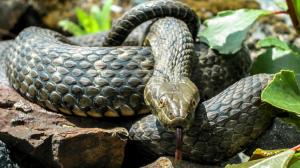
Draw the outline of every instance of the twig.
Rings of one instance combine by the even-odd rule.
[[[275,15],[278,14],[288,14],[288,12],[286,11],[274,11],[271,13]]]

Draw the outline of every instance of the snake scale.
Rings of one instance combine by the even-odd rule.
[[[149,114],[136,121],[129,130],[130,140],[142,146],[144,150],[158,154],[172,154],[175,150],[175,135],[171,128],[179,126],[186,128],[184,133],[182,150],[184,158],[200,162],[218,162],[235,154],[240,151],[257,137],[267,128],[271,121],[270,105],[261,102],[260,95],[262,90],[272,78],[272,75],[263,74],[242,78],[246,75],[251,62],[247,49],[244,48],[232,57],[224,57],[204,44],[198,42],[192,43],[192,39],[196,36],[199,23],[194,12],[186,6],[179,2],[167,0],[151,1],[136,7],[128,12],[115,24],[110,32],[102,36],[95,36],[73,38],[66,38],[61,34],[41,28],[31,27],[22,31],[16,39],[8,44],[0,44],[0,53],[6,60],[7,76],[12,87],[28,99],[44,107],[54,111],[81,116],[102,117],[110,117],[131,116],[139,114],[146,114],[154,110],[154,114]],[[173,86],[168,88],[183,91],[192,99],[186,99],[177,92],[172,101],[179,102],[185,100],[188,106],[183,106],[187,112],[193,111],[193,117],[169,124],[164,118],[172,119],[182,115],[176,111],[159,118],[156,109],[150,108],[144,103],[144,91],[146,85],[145,100],[149,106],[156,95],[149,98],[146,94],[157,88],[155,92],[160,94],[158,87],[161,81],[167,79],[173,81]],[[121,44],[130,32],[138,25],[148,20],[168,16],[172,16],[184,21],[186,25],[182,22],[171,18],[160,19],[153,24],[146,39],[151,46],[111,46]],[[91,43],[110,47],[95,47],[80,46],[80,44],[90,44],[91,37],[97,39]],[[166,62],[174,57],[169,52],[178,56],[172,61]],[[202,98],[197,107],[199,93]],[[179,83],[187,78],[191,81]],[[190,34],[181,33],[189,30]],[[161,50],[168,48],[172,49],[167,51]],[[180,28],[173,28],[179,24]],[[148,81],[152,82],[148,88]],[[163,58],[162,54],[167,57]]]

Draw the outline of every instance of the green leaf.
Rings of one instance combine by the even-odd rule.
[[[286,70],[282,70],[281,72],[275,74],[275,75],[272,81],[263,91],[261,97],[262,101],[266,102],[270,104],[275,107],[286,110],[293,113],[300,114],[300,91],[293,71]]]
[[[88,13],[83,10],[79,8],[76,8],[75,12],[79,23],[79,26],[74,23],[70,21],[61,21],[60,26],[64,28],[66,30],[77,36],[80,35],[98,32],[105,31],[109,30],[111,27],[111,8],[113,0],[105,0],[102,10],[96,5],[92,6],[90,10],[90,13]]]
[[[100,26],[102,31],[105,31],[110,29],[111,27],[111,9],[113,1],[114,0],[105,0],[105,1],[102,8],[100,18]]]
[[[287,167],[289,162],[293,156],[295,152],[296,151],[291,150],[287,150],[287,151],[280,153],[271,157],[267,158],[256,164],[250,167],[253,168],[263,168],[261,167],[268,168],[285,168]]]
[[[99,30],[99,26],[96,19],[91,15],[90,15],[81,9],[80,8],[76,8],[76,15],[81,26],[83,26],[84,30],[88,33],[92,33],[100,31]]]
[[[300,160],[299,160],[295,162],[288,167],[290,168],[299,168],[300,166]]]
[[[292,70],[297,74],[300,73],[300,53],[299,48],[296,47],[292,45],[288,45],[287,43],[282,41],[277,38],[273,37],[268,37],[265,39],[261,40],[257,43],[258,47],[268,48],[267,49],[267,50],[257,57],[254,61],[250,71],[252,74],[265,73],[276,73],[283,69],[287,69]]]
[[[286,2],[282,1],[284,2],[276,1],[275,3],[277,7],[278,7],[282,10],[284,11],[288,10],[288,6],[287,6]]]
[[[85,31],[80,28],[80,26],[79,26],[73,22],[68,20],[63,20],[59,21],[58,25],[63,28],[63,30],[67,31],[75,35],[76,36],[78,36],[86,34]]]
[[[99,31],[106,31],[110,29],[111,27],[111,12],[112,0],[105,0],[104,4],[103,5],[102,10],[97,6],[96,5],[92,6],[91,11],[90,11],[92,16],[96,19],[99,26]]]
[[[300,159],[300,152],[298,152],[294,154],[294,158]]]
[[[297,150],[295,154],[294,153],[293,157],[289,163],[289,168],[299,168],[300,166],[300,152]],[[299,123],[299,120],[298,121]]]
[[[251,74],[268,73],[272,74],[278,72],[283,69],[287,69],[292,70],[297,74],[299,74],[300,72],[300,56],[294,52],[290,50],[284,50],[276,48],[268,48],[265,52],[258,56],[254,61],[250,70]]]
[[[244,41],[251,26],[260,16],[267,15],[271,13],[270,11],[253,9],[241,9],[234,11],[224,11],[220,13],[215,17],[204,22],[205,26],[204,30],[199,33],[200,40],[208,44],[211,48],[218,50],[222,54],[231,54],[235,53],[241,49],[243,41]]]
[[[297,16],[298,22],[300,22],[300,1],[298,0],[293,0],[293,3],[295,11]]]
[[[291,49],[288,44],[283,41],[282,41],[275,37],[268,37],[266,38],[261,40],[257,43],[258,47],[264,48],[271,47],[275,47],[283,50],[290,51],[291,51]]]
[[[283,152],[282,152],[271,157],[270,157],[263,159],[255,160],[240,164],[232,165],[228,165],[224,168],[286,168],[289,162],[293,156],[295,152],[296,151],[291,150],[287,150]]]
[[[100,10],[99,6],[95,5],[93,5],[90,10],[91,15],[96,19],[99,26],[100,29],[101,27],[100,25],[101,21],[101,8]]]

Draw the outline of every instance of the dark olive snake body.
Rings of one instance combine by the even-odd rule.
[[[82,116],[101,117],[109,117],[130,116],[149,113],[150,109],[145,105],[143,96],[145,86],[153,74],[153,68],[155,63],[151,47],[132,46],[104,47],[91,47],[75,46],[76,42],[80,41],[84,44],[84,38],[68,39],[61,35],[52,31],[39,28],[31,27],[23,31],[8,47],[0,44],[0,52],[6,60],[7,76],[11,85],[24,96],[30,100],[42,106],[55,111]],[[240,151],[258,136],[270,123],[272,116],[267,110],[271,109],[269,105],[261,102],[259,94],[273,76],[265,74],[244,78],[226,89],[232,83],[247,75],[247,71],[250,65],[248,51],[244,48],[233,57],[222,57],[203,44],[195,43],[195,56],[192,61],[190,77],[197,87],[203,100],[208,99],[198,105],[192,125],[183,138],[183,152],[185,158],[200,162],[217,162],[229,157]],[[138,7],[137,13],[145,10],[145,18],[136,18],[132,14],[120,20],[124,22],[119,24],[128,26],[114,28],[107,36],[94,36],[100,39],[98,44],[109,45],[119,45],[136,25],[125,21],[131,17],[137,25],[149,19],[164,16],[169,16],[176,13],[176,17],[185,21],[195,38],[195,26],[199,26],[191,16],[193,12],[189,13],[189,9],[179,3],[171,1],[153,1],[142,7]],[[132,126],[130,130],[130,139],[139,143],[147,150],[159,154],[173,154],[174,150],[175,140],[173,133],[164,128],[153,115],[147,115]],[[120,37],[120,41],[114,40]],[[186,20],[187,15],[190,20]]]
[[[183,139],[183,157],[192,161],[206,163],[220,162],[225,159],[230,157],[242,150],[249,144],[255,140],[269,125],[273,116],[272,112],[273,108],[268,104],[261,102],[260,97],[261,92],[272,78],[272,76],[267,74],[260,74],[244,78],[229,87],[212,98],[199,104],[196,113],[194,124],[186,133]],[[135,123],[130,130],[130,137],[139,148],[146,151],[150,155],[149,153],[159,155],[172,155],[175,150],[176,139],[174,133],[167,130],[159,123],[154,115],[148,115]]]

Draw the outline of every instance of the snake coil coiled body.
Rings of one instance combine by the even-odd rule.
[[[156,48],[135,46],[101,47],[87,47],[76,45],[77,41],[84,41],[84,37],[75,39],[68,39],[56,32],[34,27],[26,29],[12,42],[4,49],[0,47],[0,51],[6,60],[7,76],[11,85],[25,97],[38,104],[51,110],[80,116],[107,117],[130,116],[149,113],[150,109],[144,102],[144,89],[153,74],[160,75],[154,72],[155,60],[154,50],[159,51],[159,44]],[[195,53],[190,64],[186,70],[200,93],[202,102],[197,106],[192,124],[183,139],[183,149],[184,157],[199,162],[216,162],[231,156],[237,152],[241,151],[243,147],[255,139],[269,124],[272,116],[267,111],[270,107],[260,101],[259,94],[273,76],[265,74],[240,79],[246,76],[251,62],[248,51],[244,48],[232,57],[222,57],[202,43],[195,43]],[[119,45],[135,27],[144,21],[158,17],[173,15],[186,22],[194,38],[200,25],[193,11],[180,3],[167,0],[168,1],[152,1],[134,9],[132,13],[128,12],[105,37],[99,38],[99,44],[108,45]],[[159,154],[173,154],[175,146],[173,133],[161,125],[153,115],[148,115],[135,123],[130,130],[130,139],[139,143],[147,150]],[[166,59],[162,59],[161,64],[167,64]],[[238,79],[242,80],[234,84]]]
[[[149,80],[153,67],[153,61],[151,55],[151,49],[148,47],[84,47],[73,45],[71,42],[61,35],[52,31],[38,28],[27,28],[16,39],[7,52],[7,75],[12,86],[22,94],[31,100],[45,107],[54,111],[59,111],[68,114],[73,114],[81,116],[105,117],[132,116],[132,115],[150,113],[149,109],[145,105],[143,99],[143,92],[145,84]],[[104,41],[105,44],[112,40],[111,36],[116,35],[120,36],[119,30],[127,30],[121,33],[125,35],[124,39],[136,25],[158,16],[174,15],[188,22],[192,32],[197,32],[198,22],[196,15],[190,8],[178,2],[170,1],[154,1],[135,8],[124,15],[124,19],[117,23],[108,35],[109,39]],[[138,18],[133,16],[149,16],[144,18]],[[138,11],[140,15],[133,15]]]

